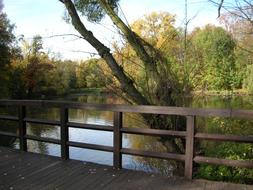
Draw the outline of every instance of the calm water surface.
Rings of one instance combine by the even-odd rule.
[[[253,135],[253,121],[217,118],[197,118],[197,129],[202,132],[228,134],[245,135]],[[191,101],[191,107],[204,108],[228,108],[253,109],[253,97],[238,97],[233,98],[211,97],[198,97]],[[174,168],[171,162],[164,160],[143,158],[123,155],[123,167],[125,168],[149,171],[162,173],[169,176],[173,175]],[[239,156],[244,153],[253,158],[253,149],[252,145],[246,145],[247,150],[243,152],[245,146],[233,143],[204,142],[198,143],[198,151],[202,154],[209,156],[221,157],[225,158],[229,157],[229,151],[224,153],[226,147],[243,150],[238,152]],[[69,120],[75,122],[92,124],[109,125],[113,125],[113,112],[108,112],[88,111],[76,109],[69,109]],[[113,142],[113,137],[111,132],[104,132],[89,130],[69,128],[70,140],[80,142],[111,146]],[[156,151],[161,152],[165,152],[166,148],[159,142],[158,138],[152,137],[125,134],[123,137],[123,147],[136,149]],[[104,164],[108,165],[112,165],[113,155],[111,153],[70,147],[70,158],[80,160]],[[60,139],[60,128],[57,126],[50,126],[33,124],[27,123],[27,133],[31,135]],[[38,142],[28,140],[28,147],[29,151],[52,155],[56,156],[60,156],[60,146],[47,143]],[[108,103],[110,104],[122,102],[110,96],[72,95],[61,99],[83,102],[94,103]],[[28,117],[55,120],[59,120],[59,109],[46,109],[34,108],[28,110]],[[139,115],[135,114],[124,114],[124,119],[123,123],[124,127],[148,127],[144,123]],[[18,140],[16,140],[0,137],[0,145],[10,146],[18,148]],[[17,131],[17,125],[12,122],[1,122],[1,129],[7,131]],[[8,109],[1,109],[2,112],[7,112],[15,114],[15,110]]]

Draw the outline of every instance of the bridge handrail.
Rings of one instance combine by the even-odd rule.
[[[253,136],[222,135],[218,134],[196,133],[195,128],[195,124],[196,116],[207,117],[242,118],[253,119],[253,110],[225,109],[206,109],[178,107],[131,105],[103,104],[95,104],[64,101],[36,100],[0,100],[0,106],[14,106],[18,107],[18,116],[12,116],[0,115],[0,120],[7,120],[19,122],[19,134],[0,131],[0,135],[12,137],[18,137],[20,140],[20,149],[23,151],[27,151],[27,139],[57,144],[61,145],[61,157],[64,159],[69,159],[69,146],[90,149],[113,152],[113,166],[117,168],[122,168],[122,154],[127,154],[131,155],[174,160],[185,162],[185,177],[192,180],[193,168],[193,163],[201,163],[239,167],[253,168],[253,160],[232,160],[206,157],[202,156],[195,156],[194,143],[195,139],[202,140],[226,141],[242,143],[253,143]],[[181,138],[186,139],[185,154],[171,153],[162,153],[138,150],[122,147],[122,133],[155,136],[167,136]],[[123,126],[122,118],[124,113],[133,113],[160,114],[184,116],[186,117],[186,131],[180,131],[140,128],[127,128]],[[109,126],[89,124],[69,122],[69,109],[78,109],[102,111],[109,111],[114,112],[114,119],[113,126]],[[74,128],[89,129],[113,132],[113,146],[108,146],[75,142],[69,140],[69,127]],[[26,123],[46,124],[47,125],[60,126],[61,132],[61,138],[57,139],[27,135],[26,132]],[[26,117],[26,107],[60,108],[60,121],[55,121],[42,119],[30,118]]]

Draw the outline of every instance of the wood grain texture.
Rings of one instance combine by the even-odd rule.
[[[121,170],[113,169],[112,167],[73,160],[65,160],[55,157],[24,152],[16,150],[0,147],[0,190],[7,190],[11,189],[16,190],[77,190],[120,190],[183,190],[232,190],[234,189],[253,190],[253,186],[248,185],[227,183],[199,180],[188,181],[180,177],[173,177],[169,178],[161,175],[123,169]]]
[[[31,107],[35,106],[46,107],[64,107],[78,109],[94,110],[101,111],[123,112],[140,113],[162,114],[173,115],[180,115],[184,116],[191,115],[207,117],[224,117],[247,118],[253,118],[253,110],[224,109],[197,108],[175,107],[160,106],[130,105],[108,104],[101,104],[83,103],[67,101],[61,101],[39,100],[0,100],[0,105],[18,106],[19,105],[31,106]]]

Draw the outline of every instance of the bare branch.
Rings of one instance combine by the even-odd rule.
[[[218,19],[220,17],[221,13],[221,9],[223,5],[224,1],[225,0],[221,0],[221,1],[218,8]]]

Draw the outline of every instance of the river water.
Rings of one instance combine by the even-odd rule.
[[[197,118],[197,130],[203,132],[224,134],[247,135],[253,135],[253,122],[248,120],[229,119],[219,118]],[[253,159],[253,148],[252,144],[225,143],[217,142],[203,141],[198,143],[198,154],[223,158],[240,159]],[[195,97],[191,102],[190,106],[197,108],[226,108],[253,109],[253,97],[249,96],[222,97],[216,96],[210,97]],[[175,168],[171,161],[146,158],[123,155],[123,167],[126,168],[161,173],[168,176],[177,175],[181,173],[175,173]],[[74,122],[105,125],[113,125],[113,112],[88,111],[76,109],[69,109],[69,120]],[[69,132],[71,141],[88,143],[112,146],[113,140],[112,132],[104,132],[80,129],[69,128]],[[162,152],[167,150],[160,142],[158,138],[138,135],[129,135],[123,134],[123,147],[137,149]],[[109,165],[112,165],[113,156],[112,153],[70,147],[70,158],[80,160],[87,162],[92,162]],[[32,135],[60,139],[60,130],[59,126],[49,126],[27,123],[27,134]],[[121,101],[111,96],[105,95],[72,95],[61,99],[89,103],[98,103],[119,104]],[[57,156],[60,156],[60,146],[48,143],[45,143],[28,140],[28,151],[35,152]],[[59,120],[59,109],[49,109],[33,108],[28,110],[28,117],[38,118],[42,119]],[[139,115],[135,114],[124,114],[123,122],[124,127],[148,127],[144,123]],[[10,131],[17,131],[17,124],[13,122],[1,122],[0,126],[1,130]],[[19,144],[18,140],[11,140],[7,138],[0,137],[0,145],[3,145],[18,148]],[[1,109],[1,113],[15,113],[15,110],[8,109]]]

